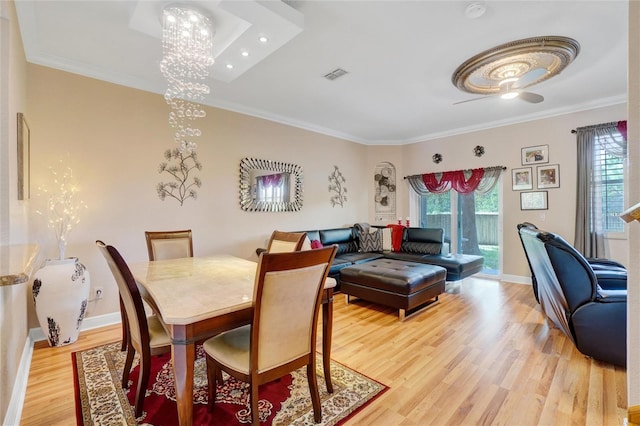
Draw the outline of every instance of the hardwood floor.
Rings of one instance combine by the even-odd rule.
[[[592,360],[580,354],[566,337],[543,318],[529,286],[471,278],[458,285],[453,285],[440,298],[440,303],[400,323],[396,311],[361,301],[346,305],[343,295],[337,295],[334,306],[333,359],[389,386],[389,390],[350,420],[348,425],[473,425],[478,424],[539,425],[621,425],[626,415],[626,370]],[[33,356],[21,425],[75,425],[75,412],[71,352],[121,339],[118,325],[82,333],[78,341],[66,347],[49,348],[44,341],[37,344]]]

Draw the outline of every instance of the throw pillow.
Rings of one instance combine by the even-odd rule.
[[[381,228],[382,238],[382,250],[385,251],[392,251],[392,229],[390,228],[383,228],[382,230]]]
[[[304,251],[312,249],[311,244],[311,242],[308,236],[306,236],[300,251]]]
[[[360,244],[360,252],[373,252],[382,251],[383,247],[383,233],[379,229],[372,232],[367,232],[360,234],[359,238]]]
[[[310,243],[311,249],[316,249],[321,248],[323,247],[319,240],[312,240]]]
[[[389,224],[386,226],[392,230],[391,234],[392,240],[392,250],[396,252],[401,250],[401,246],[403,237],[403,231],[405,227],[403,225]]]

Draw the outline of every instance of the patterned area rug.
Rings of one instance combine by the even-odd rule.
[[[133,415],[133,403],[138,376],[137,355],[130,377],[129,390],[123,390],[120,385],[126,353],[120,351],[120,343],[116,342],[87,350],[73,353],[77,425],[136,425],[165,426],[178,424],[172,368],[169,354],[153,357],[150,382],[145,400],[143,415],[137,419]],[[322,406],[322,425],[339,425],[388,389],[385,385],[364,376],[332,360],[331,370],[334,392],[328,395],[322,373],[321,356],[317,356],[318,381]],[[259,415],[261,423],[268,425],[313,425],[313,413],[306,375],[306,369],[302,368],[280,379],[260,387]],[[229,425],[250,423],[250,410],[248,404],[248,385],[224,374],[224,385],[219,388],[213,413],[207,413],[207,389],[206,364],[202,348],[198,346],[194,378],[194,425]]]

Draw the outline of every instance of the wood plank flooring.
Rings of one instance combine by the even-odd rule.
[[[529,286],[474,278],[469,278],[459,284],[448,285],[448,292],[440,296],[440,302],[403,322],[399,322],[397,311],[360,301],[346,305],[344,295],[337,295],[334,307],[333,359],[389,386],[389,390],[350,420],[347,425],[576,425],[621,425],[626,415],[626,371],[588,358],[578,352],[567,338],[543,318]],[[78,341],[66,347],[50,348],[43,342],[38,343],[34,351],[21,425],[75,425],[75,414],[71,352],[118,340],[121,328],[117,325],[82,333]]]

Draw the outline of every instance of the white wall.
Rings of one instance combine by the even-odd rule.
[[[199,142],[198,156],[204,168],[197,174],[203,182],[196,200],[187,199],[182,207],[174,200],[161,201],[156,194],[156,184],[169,176],[157,174],[165,150],[174,147],[171,130],[167,122],[169,108],[161,96],[30,64],[28,70],[33,173],[32,180],[35,189],[51,177],[48,168],[56,163],[61,155],[67,155],[81,187],[81,197],[89,207],[82,214],[81,222],[70,234],[67,256],[78,256],[90,271],[92,287],[105,287],[104,299],[89,306],[88,316],[118,311],[117,289],[104,260],[95,246],[95,239],[101,239],[119,249],[129,263],[148,259],[143,231],[192,228],[194,235],[194,250],[197,255],[227,253],[249,259],[256,259],[255,248],[262,247],[273,229],[298,230],[338,227],[361,221],[367,216],[368,194],[362,190],[366,185],[366,146],[215,108],[206,108],[207,116],[200,125],[203,135]],[[304,190],[303,209],[299,212],[264,213],[241,211],[239,204],[239,164],[243,157],[261,158],[298,164],[303,167]],[[343,207],[331,207],[328,178],[336,164],[345,176],[348,200]],[[47,257],[56,256],[54,235],[44,227],[43,217],[32,215],[33,227]],[[35,195],[33,202],[35,211],[42,206],[42,198]],[[31,315],[31,326],[36,327],[35,317]]]
[[[502,127],[402,146],[402,167],[398,170],[401,176],[425,173],[493,166],[507,166],[503,179],[504,224],[503,267],[505,276],[531,276],[516,230],[516,225],[524,221],[532,222],[543,229],[560,234],[569,242],[573,244],[574,234],[576,191],[576,136],[569,132],[577,127],[627,119],[626,105],[613,106]],[[521,148],[538,145],[549,145],[549,164],[559,164],[560,176],[560,188],[547,189],[549,209],[544,211],[520,211],[520,191],[511,191],[511,169],[521,167]],[[615,242],[610,254],[624,264],[628,264],[625,240]],[[477,144],[486,148],[483,157],[474,157],[473,149]],[[432,155],[436,153],[442,154],[443,160],[438,164],[433,163]],[[406,189],[402,194],[405,198],[402,204],[408,205]],[[534,164],[533,171],[535,177],[536,168]],[[408,187],[406,181],[403,186]]]
[[[23,243],[28,240],[27,223],[28,202],[17,201],[17,129],[16,125],[18,112],[29,112],[26,108],[26,61],[24,55],[13,2],[2,1],[0,5],[0,190],[0,250],[7,245]],[[5,419],[27,334],[27,284],[0,287],[0,419]]]

